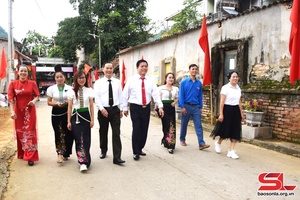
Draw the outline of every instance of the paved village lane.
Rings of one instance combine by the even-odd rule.
[[[131,124],[130,117],[123,117],[121,136],[123,146],[122,157],[126,162],[123,166],[114,165],[112,161],[111,140],[111,133],[109,133],[109,145],[108,156],[104,159],[99,159],[100,150],[99,146],[99,123],[95,119],[95,126],[92,130],[92,142],[91,149],[92,163],[90,169],[85,173],[80,173],[74,150],[71,159],[61,164],[56,163],[56,156],[53,133],[51,123],[51,107],[47,106],[46,99],[42,99],[37,105],[39,133],[39,149],[40,161],[30,168],[27,163],[15,157],[10,166],[10,175],[7,190],[3,195],[3,200],[46,200],[59,199],[72,200],[83,199],[110,200],[114,199],[133,200],[141,200],[170,199],[174,200],[223,199],[300,199],[300,158],[290,156],[242,142],[237,145],[237,153],[241,159],[235,160],[226,157],[226,152],[229,142],[224,140],[222,154],[216,154],[214,150],[214,141],[208,137],[209,133],[205,132],[205,141],[212,146],[208,150],[199,151],[195,134],[192,126],[188,127],[187,147],[179,146],[179,124],[177,124],[177,145],[174,154],[169,154],[165,148],[159,144],[162,136],[160,119],[153,117],[151,119],[147,142],[144,151],[148,155],[137,161],[133,161],[131,146]],[[264,172],[283,172],[284,185],[297,185],[295,191],[275,191],[283,194],[290,193],[295,194],[290,196],[274,196],[267,198],[258,196],[258,188],[262,185],[258,180],[258,175]]]

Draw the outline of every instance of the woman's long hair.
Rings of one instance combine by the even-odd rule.
[[[79,87],[78,81],[77,81],[80,76],[84,75],[86,79],[86,81],[84,85],[86,87],[88,87],[87,77],[84,72],[80,70],[81,71],[76,72],[74,76],[74,85],[73,89],[75,93],[76,98],[78,101],[78,92],[80,85]]]

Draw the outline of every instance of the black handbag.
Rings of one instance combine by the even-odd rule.
[[[219,135],[219,133],[222,122],[218,121],[217,121],[214,128],[211,133],[210,136],[211,137],[214,139],[215,139],[215,137]]]

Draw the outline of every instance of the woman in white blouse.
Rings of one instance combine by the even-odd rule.
[[[60,66],[55,66],[55,70],[54,77],[56,84],[51,86],[47,88],[48,105],[52,107],[52,125],[54,132],[55,138],[55,142],[56,150],[58,158],[57,159],[57,163],[62,163],[64,159],[66,161],[71,153],[72,155],[73,137],[71,131],[68,130],[67,125],[67,110],[68,106],[67,95],[68,90],[73,88],[65,83],[65,75],[62,71]]]
[[[94,101],[95,95],[93,89],[88,87],[86,76],[83,71],[78,71],[74,76],[74,88],[68,92],[68,124],[67,126],[69,130],[72,130],[75,141],[76,149],[76,153],[78,158],[78,162],[80,165],[80,171],[86,171],[91,163],[90,149],[91,141],[91,129],[94,125]]]
[[[231,143],[227,153],[227,157],[234,159],[238,159],[240,157],[236,154],[235,147],[236,143],[241,140],[241,122],[244,121],[244,117],[242,108],[241,97],[241,90],[237,83],[238,83],[239,77],[237,71],[232,71],[227,74],[227,78],[229,79],[229,83],[223,86],[221,90],[220,110],[220,114],[218,120],[222,122],[219,130],[217,136],[219,136],[219,140],[215,142],[215,150],[217,153],[221,153],[221,144],[224,139],[230,139]]]
[[[175,79],[175,75],[172,73],[167,73],[165,77],[165,85],[158,87],[161,99],[163,104],[164,110],[164,115],[161,119],[162,123],[163,139],[162,137],[161,144],[162,144],[167,148],[169,153],[172,154],[175,148],[176,140],[176,115],[175,107],[178,101],[178,87],[174,86],[173,86]]]

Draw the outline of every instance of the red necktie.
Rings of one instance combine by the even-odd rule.
[[[145,105],[146,105],[146,94],[144,80],[146,78],[141,77],[142,81],[142,104]]]

